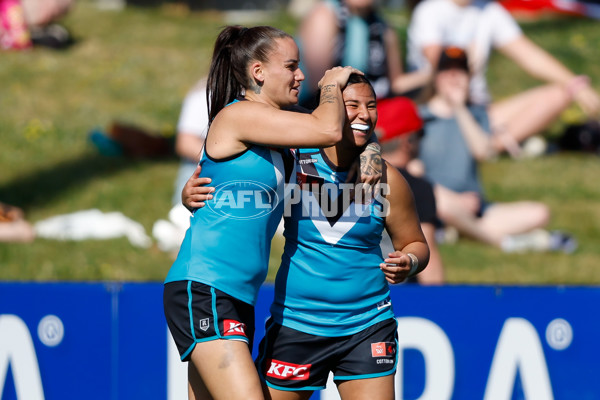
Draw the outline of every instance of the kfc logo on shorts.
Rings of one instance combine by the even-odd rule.
[[[238,336],[242,336],[247,337],[247,336],[245,332],[246,325],[238,321],[232,320],[224,320],[223,324],[224,330],[223,336],[229,336],[233,335]]]
[[[395,347],[394,343],[388,342],[380,342],[376,343],[371,343],[372,357],[392,357],[395,353]]]
[[[269,369],[267,373],[267,376],[274,378],[286,380],[307,380],[310,375],[310,369],[312,364],[303,365],[299,365],[276,360],[271,360]]]

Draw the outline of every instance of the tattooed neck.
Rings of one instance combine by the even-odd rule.
[[[261,86],[254,84],[253,83],[249,89],[255,93],[256,94],[260,94],[261,92]]]

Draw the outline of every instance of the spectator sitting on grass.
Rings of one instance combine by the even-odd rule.
[[[382,149],[382,158],[399,170],[408,183],[413,193],[422,229],[429,246],[430,256],[427,268],[413,278],[408,279],[424,285],[440,285],[445,282],[444,269],[440,253],[435,237],[437,223],[435,198],[432,184],[427,180],[421,177],[415,176],[406,169],[411,161],[418,157],[419,142],[422,135],[423,122],[419,116],[417,108],[409,98],[403,97],[396,97],[379,101],[377,106],[378,112],[381,116],[378,120],[376,129]],[[381,245],[383,254],[390,253],[391,243],[388,235],[384,235]]]
[[[172,207],[169,213],[169,221],[161,220],[157,221],[153,228],[153,235],[158,242],[159,247],[164,251],[174,251],[178,250],[189,224],[190,212],[183,206],[181,196],[183,187],[187,181],[194,173],[198,167],[199,157],[208,129],[208,105],[205,79],[200,79],[188,93],[184,99],[177,126],[177,133],[175,141],[175,153],[181,159],[180,164],[175,182],[172,200]],[[206,178],[199,178],[206,180],[206,184],[211,182]],[[199,176],[200,169],[196,172]]]
[[[456,228],[459,233],[479,241],[499,247],[508,252],[534,250],[538,251],[557,250],[568,252],[574,251],[577,245],[574,239],[559,231],[549,232],[544,229],[550,221],[550,209],[543,203],[531,201],[503,202],[486,202],[479,175],[478,162],[485,160],[494,153],[486,107],[469,104],[469,69],[466,53],[457,47],[443,50],[432,85],[430,98],[420,109],[424,124],[424,134],[420,146],[419,157],[423,164],[425,175],[434,185],[438,217],[445,224]]]
[[[55,22],[61,17],[68,13],[75,0],[18,0],[11,2],[5,1],[0,8],[0,18],[3,22],[0,26],[0,48],[17,50],[29,48],[33,45],[61,49],[71,45],[73,41],[69,31],[63,26]]]
[[[25,220],[23,211],[19,208],[8,204],[0,203],[0,242],[32,242],[35,237],[35,232],[30,223]]]
[[[575,74],[554,57],[527,37],[512,16],[497,1],[469,0],[423,0],[416,5],[408,28],[407,63],[410,71],[426,70],[436,66],[443,47],[452,46],[463,48],[468,52],[472,74],[470,87],[471,101],[476,104],[488,107],[492,144],[497,152],[507,152],[516,157],[522,155],[520,144],[529,138],[540,133],[573,103],[579,105],[589,118],[597,118],[600,112],[600,97],[591,85],[588,77]],[[532,77],[547,83],[497,101],[492,101],[485,76],[488,62],[494,48]]]

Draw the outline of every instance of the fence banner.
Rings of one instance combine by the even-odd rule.
[[[448,399],[533,399],[600,400],[600,344],[598,337],[600,322],[596,309],[600,304],[600,287],[519,287],[463,286],[421,287],[413,284],[392,287],[392,299],[399,324],[399,366],[396,376],[397,399],[443,400]],[[0,400],[68,400],[72,399],[109,400],[153,399],[176,400],[187,398],[186,365],[180,362],[165,323],[162,307],[162,283],[22,283],[2,282],[0,286]],[[266,285],[261,291],[256,309],[257,321],[256,343],[263,336],[262,322],[266,319],[273,294],[273,286]],[[325,400],[340,399],[333,384],[312,398]]]

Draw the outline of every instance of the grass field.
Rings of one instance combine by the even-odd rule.
[[[0,134],[2,146],[0,153],[0,201],[23,207],[32,222],[56,215],[94,208],[107,212],[118,211],[143,224],[149,235],[154,221],[167,216],[178,162],[175,158],[144,160],[102,157],[87,141],[87,132],[96,127],[105,127],[115,119],[167,134],[173,133],[182,99],[191,85],[207,71],[212,43],[220,27],[234,21],[217,12],[190,13],[175,5],[152,9],[128,8],[120,12],[98,10],[91,1],[82,0],[63,21],[76,37],[76,44],[64,52],[39,48],[26,52],[4,52],[0,65]],[[449,283],[539,284],[596,285],[600,283],[600,184],[600,161],[597,156],[577,154],[554,154],[538,159],[515,161],[505,158],[483,165],[483,179],[490,198],[499,201],[530,199],[546,202],[554,212],[550,228],[573,232],[581,245],[575,254],[543,254],[507,255],[493,248],[466,240],[441,247]],[[63,242],[38,239],[32,244],[0,244],[0,280],[112,280],[161,281],[172,263],[172,256],[153,247],[149,249],[134,248],[125,238],[103,241]],[[590,75],[598,89],[600,84],[600,33],[597,21],[573,19],[545,19],[522,24],[528,35],[576,71]],[[537,83],[497,55],[492,61],[489,72],[493,94],[500,97]],[[288,15],[277,13],[252,23],[268,23],[293,33],[297,22]],[[574,106],[546,133],[550,137],[557,135],[566,123],[580,120],[581,112]],[[403,36],[407,18],[405,13],[391,12],[388,19]],[[274,248],[270,278],[276,267],[280,242]]]

